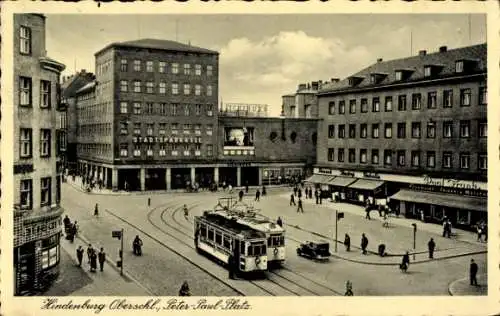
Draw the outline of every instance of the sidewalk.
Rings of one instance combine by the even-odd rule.
[[[482,274],[477,276],[478,286],[471,286],[468,278],[459,279],[453,282],[449,285],[448,291],[450,295],[455,296],[482,296],[488,294],[487,275],[486,274]]]

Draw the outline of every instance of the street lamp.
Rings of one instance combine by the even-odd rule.
[[[413,229],[413,260],[415,260],[416,243],[416,239],[417,225],[416,223],[412,223]]]

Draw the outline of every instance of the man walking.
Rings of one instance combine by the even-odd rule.
[[[304,213],[302,202],[301,198],[299,198],[298,203],[297,212],[300,212]]]
[[[90,270],[91,272],[95,272],[97,268],[97,255],[95,251],[96,250],[93,250],[91,255],[90,262]]]
[[[98,216],[99,211],[98,208],[98,204],[96,203],[94,210],[94,216]]]
[[[259,189],[257,189],[255,197],[255,201],[260,201],[260,193]]]
[[[347,250],[349,253],[350,249],[351,240],[350,242],[350,236],[346,233],[345,235],[344,244],[346,248],[346,252]]]
[[[88,262],[90,265],[91,259],[92,254],[94,251],[91,244],[89,244],[87,250]]]
[[[432,237],[428,243],[429,259],[433,259],[433,255],[435,248],[436,245]]]
[[[314,192],[316,200],[316,204],[319,204],[319,194],[317,189],[316,188]]]
[[[77,248],[76,253],[78,261],[78,265],[80,268],[82,263],[84,250],[83,249],[80,244],[80,246]]]
[[[365,235],[363,232],[361,242],[362,254],[365,255],[367,254],[368,239]]]
[[[295,196],[296,194],[297,196],[297,194],[298,189],[296,185],[293,190]]]
[[[278,226],[283,227],[283,223],[281,217],[278,217],[277,221],[277,225],[280,225]]]
[[[241,202],[243,198],[244,192],[243,190],[240,190],[238,194],[239,194],[239,201]]]
[[[102,273],[103,269],[103,268],[105,260],[105,253],[103,249],[104,248],[101,248],[99,253],[98,255],[98,259],[100,267],[100,270]]]
[[[473,285],[478,286],[477,280],[476,276],[477,276],[478,269],[478,265],[475,263],[474,259],[471,259],[470,270],[470,285]]]
[[[290,197],[290,206],[294,205],[292,206],[295,206],[296,205],[294,197],[294,196],[293,192]]]

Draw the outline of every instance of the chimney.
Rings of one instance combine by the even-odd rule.
[[[380,63],[384,60],[382,58],[378,58],[377,61],[377,63]]]
[[[427,54],[426,50],[420,50],[419,52],[419,56],[426,56],[426,52]]]
[[[299,84],[298,86],[298,90],[303,90],[307,89],[307,88],[306,84]]]
[[[338,82],[341,80],[338,78],[331,78],[331,82],[334,83]]]
[[[308,90],[312,88],[311,87],[310,83],[307,83],[307,88]]]
[[[442,53],[447,51],[447,46],[443,46],[439,47],[439,52]]]
[[[318,90],[318,83],[317,81],[313,81],[311,84],[311,89],[314,90]]]

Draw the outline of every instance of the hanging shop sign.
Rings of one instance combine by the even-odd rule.
[[[354,172],[350,171],[341,170],[340,173],[340,175],[344,176],[353,177],[355,176]]]
[[[330,175],[332,172],[330,168],[319,168],[318,171],[318,173],[325,174],[326,174]]]
[[[378,173],[372,172],[363,172],[363,175],[365,178],[369,178],[380,179],[380,175]]]

